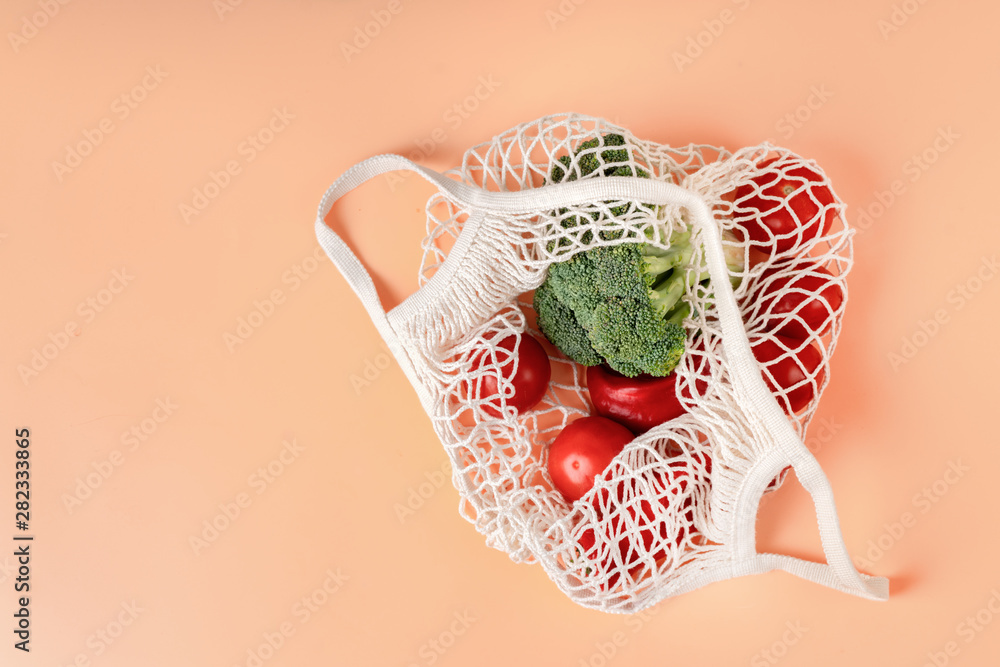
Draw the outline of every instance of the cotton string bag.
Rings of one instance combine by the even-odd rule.
[[[578,114],[558,114],[521,124],[466,152],[460,166],[441,174],[397,155],[378,155],[349,168],[324,194],[315,223],[317,239],[354,290],[415,391],[450,461],[461,515],[514,562],[537,563],[568,597],[582,606],[615,613],[635,613],[668,598],[720,580],[779,570],[873,601],[888,599],[888,579],[858,573],[846,551],[829,481],[803,440],[830,375],[829,363],[842,325],[843,303],[829,309],[829,329],[790,346],[771,332],[776,316],[758,296],[763,289],[799,291],[795,276],[810,272],[846,292],[845,278],[852,264],[851,234],[841,201],[816,202],[815,218],[798,221],[801,236],[792,250],[768,254],[738,232],[753,214],[732,193],[744,191],[769,170],[787,173],[805,165],[830,185],[818,166],[769,143],[730,152],[720,147],[691,144],[680,149],[644,140],[602,119]],[[545,280],[549,266],[595,246],[642,241],[667,250],[672,232],[690,231],[694,250],[690,272],[709,275],[705,282],[690,280],[684,298],[691,310],[684,323],[689,345],[677,369],[677,393],[688,412],[633,439],[583,498],[569,504],[553,486],[546,470],[547,447],[568,422],[591,413],[584,368],[549,347],[553,381],[540,405],[522,415],[506,404],[513,387],[501,379],[499,395],[482,396],[474,389],[486,373],[501,377],[517,359],[497,342],[529,333],[544,341],[536,326],[530,293]],[[426,204],[427,229],[417,291],[386,313],[364,264],[324,222],[337,199],[375,176],[399,170],[415,172],[437,188]],[[813,498],[826,564],[756,550],[755,524],[760,498],[780,485],[790,468]],[[772,395],[750,342],[772,342],[793,360],[806,344],[820,351],[818,368],[803,368],[813,399],[797,416],[786,416],[788,395]],[[598,146],[588,154],[601,158],[605,136],[624,136],[631,173],[649,177],[585,175],[577,168],[582,143]],[[561,157],[578,178],[552,182],[552,168]],[[725,261],[735,251],[744,255],[743,269],[733,273]],[[835,219],[828,232],[808,235],[825,216]],[[780,315],[786,324],[801,317],[794,312]],[[385,234],[391,234],[391,222],[381,221]]]

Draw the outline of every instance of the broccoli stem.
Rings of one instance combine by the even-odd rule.
[[[683,232],[672,235],[670,248],[666,251],[648,244],[643,251],[643,259],[648,278],[650,300],[657,311],[666,321],[673,321],[679,314],[671,312],[677,305],[688,288],[711,278],[707,269],[699,274],[694,274],[685,282],[686,269],[692,262],[693,249],[690,243],[690,232]],[[739,246],[724,245],[725,261],[731,272],[738,274],[743,270],[743,251]],[[680,315],[681,321],[689,311],[686,304],[682,304],[686,311]],[[732,280],[734,287],[741,281],[735,276]]]
[[[676,267],[682,267],[691,262],[692,249],[688,243],[679,243],[673,245],[666,251],[647,245],[643,252],[643,257],[646,272],[655,277],[651,284],[657,284],[660,275]]]
[[[683,232],[675,232],[666,237],[669,239],[669,249],[663,249],[651,244],[647,244],[642,252],[646,256],[672,256],[685,248],[690,247],[690,238],[691,234],[688,230]],[[651,230],[646,234],[649,236],[654,233],[662,236],[667,233],[662,231],[658,232]]]
[[[679,326],[683,326],[683,321],[691,312],[690,306],[685,302],[681,302],[674,310],[672,314],[665,321],[668,325],[672,323],[676,324]]]
[[[650,289],[650,300],[660,316],[665,318],[683,296],[687,287],[685,276],[686,272],[682,267],[672,271],[668,277],[659,286]]]

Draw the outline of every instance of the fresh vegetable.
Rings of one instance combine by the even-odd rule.
[[[660,468],[644,472],[647,477],[643,493],[651,494],[647,497],[636,497],[637,480],[622,480],[612,485],[613,492],[606,488],[592,497],[592,505],[598,518],[601,543],[595,550],[595,531],[592,527],[584,530],[574,550],[572,565],[583,578],[593,576],[600,572],[606,575],[597,583],[601,589],[612,590],[625,572],[635,576],[643,566],[665,558],[670,545],[682,546],[686,537],[696,532],[693,522],[693,502],[690,486],[694,480],[689,461],[675,460],[668,464],[669,474]],[[657,517],[668,512],[680,517],[681,525],[674,525]],[[628,494],[624,493],[627,487],[632,491]]]
[[[822,366],[823,357],[820,351],[811,343],[778,335],[773,337],[752,337],[750,340],[752,352],[757,360],[763,367],[762,372],[765,382],[787,413],[794,414],[804,409],[814,399],[816,388],[821,384],[824,377],[824,370]]]
[[[764,327],[766,331],[793,338],[806,339],[813,335],[822,335],[832,326],[834,314],[842,307],[844,296],[843,289],[828,270],[817,264],[809,262],[799,262],[789,266],[778,265],[764,272],[760,280],[761,288],[755,291],[753,297],[760,305],[761,310],[765,313]]]
[[[499,374],[494,370],[485,371],[471,382],[472,386],[471,394],[486,402],[481,406],[485,413],[495,417],[501,416],[499,396],[503,393],[503,387],[509,387],[511,392],[505,395],[507,405],[514,407],[519,414],[526,412],[539,403],[547,391],[551,375],[551,365],[547,354],[539,341],[525,332],[520,337],[516,352],[514,347],[517,336],[507,335],[496,343],[495,362],[499,368]],[[477,371],[494,359],[485,351],[474,358],[473,370]],[[517,369],[514,373],[515,360]]]
[[[630,569],[643,565],[642,553],[648,553],[654,562],[666,557],[669,544],[680,546],[689,532],[695,530],[691,523],[693,518],[692,499],[688,490],[691,479],[691,471],[686,461],[675,461],[670,467],[671,474],[669,478],[660,471],[649,472],[649,485],[656,495],[652,498],[635,497],[621,510],[611,516],[608,526],[612,539],[617,538],[617,546],[623,563]],[[653,502],[660,506],[659,512],[666,513],[679,502],[681,507],[671,509],[674,515],[679,516],[681,510],[685,510],[682,523],[674,525],[658,518]],[[634,529],[638,531],[638,537],[628,534]],[[682,495],[683,499],[679,500],[677,495]],[[640,550],[639,538],[642,542]]]
[[[676,372],[664,377],[645,375],[629,378],[601,365],[597,365],[587,368],[587,386],[596,413],[622,423],[637,435],[687,412],[678,400],[676,392]]]
[[[633,434],[624,426],[606,418],[597,416],[588,416],[573,421],[562,430],[549,447],[548,456],[548,472],[556,489],[571,503],[582,497],[593,487],[596,477],[602,474],[616,456],[633,438]]]
[[[619,571],[610,571],[614,566],[610,549],[594,550],[595,544],[595,531],[591,528],[584,530],[575,548],[571,564],[582,579],[596,578],[599,572],[610,572],[607,576],[596,581],[598,587],[604,590],[611,590],[615,588],[621,576]]]
[[[589,367],[604,363],[623,375],[633,378],[643,373],[659,377],[667,376],[677,365],[684,351],[686,335],[681,323],[690,310],[682,298],[688,285],[708,279],[708,274],[689,271],[693,251],[689,231],[680,231],[669,236],[669,251],[645,242],[627,242],[616,245],[595,247],[551,265],[546,280],[535,292],[534,306],[542,333],[571,360]],[[613,176],[650,177],[643,169],[631,167],[630,149],[621,135],[609,134],[579,145],[574,158],[565,155],[552,169],[551,180],[557,182],[586,177]],[[640,210],[652,217],[657,213],[650,205],[629,203],[609,209],[616,218]],[[578,216],[568,216],[560,223],[566,228],[610,222],[600,213],[593,213],[590,220],[581,221]],[[735,271],[742,271],[743,253],[738,246],[729,244],[727,261]],[[597,232],[611,240],[621,234],[621,230],[612,228]],[[584,243],[592,241],[591,231],[585,231],[581,239]],[[660,228],[655,225],[647,235],[650,241]],[[626,147],[597,150],[601,147]]]
[[[736,189],[734,214],[753,247],[770,254],[785,253],[828,233],[837,214],[834,195],[824,183],[824,178],[810,166],[801,165],[788,167],[781,171],[768,171],[753,177],[750,182]],[[764,169],[775,163],[778,158],[771,158],[760,163],[757,168]]]

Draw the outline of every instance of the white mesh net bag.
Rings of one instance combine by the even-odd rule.
[[[843,207],[819,167],[787,151],[767,144],[731,152],[705,144],[674,148],[639,139],[602,119],[564,113],[522,124],[466,152],[461,166],[442,175],[396,155],[380,155],[353,166],[325,193],[316,222],[317,238],[354,289],[416,391],[451,462],[461,515],[516,562],[538,562],[561,590],[578,604],[608,612],[631,613],[714,581],[778,569],[868,599],[888,599],[888,580],[857,573],[844,547],[829,482],[802,440],[826,384],[846,298],[845,276],[851,265],[851,233],[843,220]],[[522,414],[508,404],[510,368],[518,359],[496,341],[529,332],[544,341],[537,328],[531,293],[545,280],[550,266],[596,247],[641,242],[664,251],[683,233],[689,233],[692,250],[684,284],[686,350],[677,367],[676,393],[687,412],[632,439],[583,498],[570,503],[555,489],[546,467],[549,444],[568,423],[592,412],[583,367],[549,346],[552,379],[541,404]],[[413,170],[438,188],[426,205],[428,229],[417,291],[386,314],[363,264],[324,222],[335,200],[372,177],[395,170]],[[790,466],[814,500],[826,564],[755,550],[755,522],[760,497],[780,484]],[[762,206],[781,208],[788,229],[753,226]],[[476,388],[486,375],[499,379],[499,391],[483,396]],[[764,186],[780,177],[785,184],[784,199]]]

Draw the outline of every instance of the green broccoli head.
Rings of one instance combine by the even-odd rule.
[[[642,373],[658,376],[671,374],[685,351],[686,335],[682,323],[691,308],[681,299],[689,286],[709,278],[691,268],[693,250],[689,231],[672,233],[667,251],[643,242],[627,242],[616,245],[594,247],[550,266],[546,280],[535,292],[535,307],[539,328],[546,337],[572,360],[587,366],[605,363],[623,375],[633,377]],[[563,156],[551,169],[552,182],[570,181],[593,174],[600,176],[633,176],[630,149],[621,135],[609,134],[580,144],[574,156]],[[643,206],[653,213],[656,207],[631,202],[611,208],[611,214],[616,217],[627,214],[632,206]],[[566,229],[583,224],[577,216],[566,216],[563,209],[561,225]],[[613,239],[622,232],[610,230],[599,234],[606,239]],[[635,175],[649,177],[647,172],[636,166]],[[586,244],[592,240],[589,230],[581,239]],[[600,214],[590,215],[594,222],[600,222]]]
[[[679,321],[667,322],[665,315],[674,308],[660,298],[654,301],[660,277],[649,272],[645,244],[625,243],[620,245],[597,247],[578,254],[566,261],[550,265],[548,278],[536,292],[535,300],[539,329],[566,355],[578,363],[591,366],[604,362],[624,375],[633,376],[640,374],[668,375],[677,364],[684,351],[685,333]],[[673,297],[679,302],[681,293]]]

